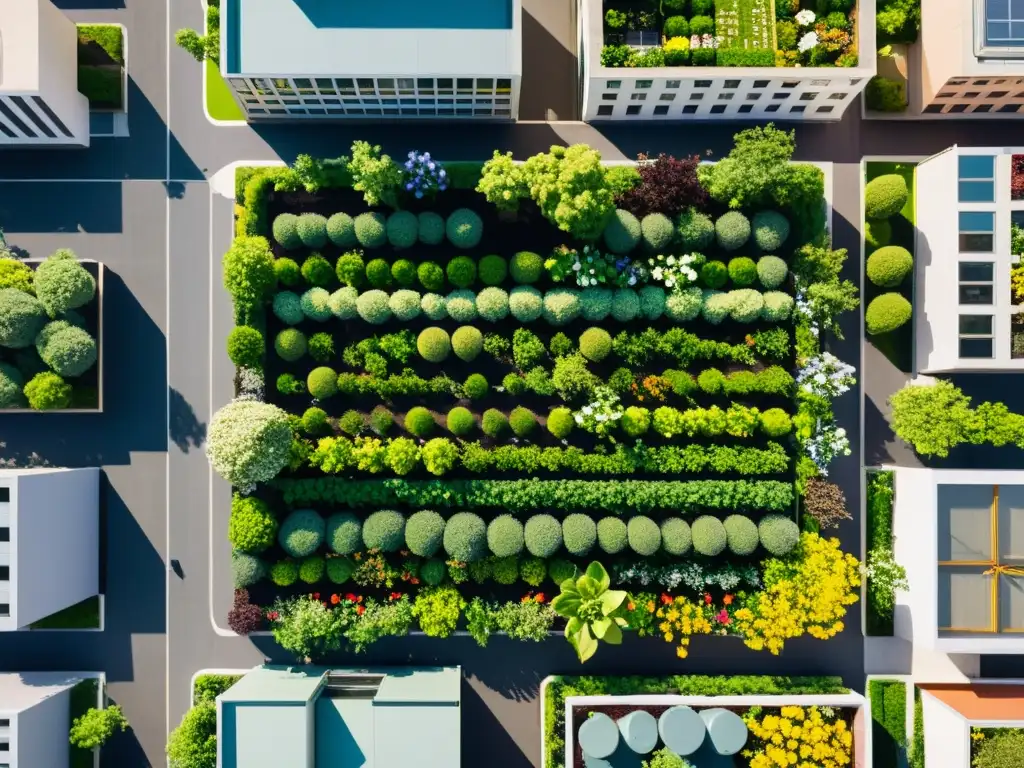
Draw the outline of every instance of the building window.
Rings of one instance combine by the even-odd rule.
[[[1019,111],[1021,105],[1015,104],[1006,104],[999,108],[998,112],[1003,113],[1011,113]]]
[[[651,88],[653,84],[653,80],[636,80],[635,83],[635,89],[647,89]]]
[[[10,604],[0,604],[0,617],[10,617]],[[0,742],[0,751],[7,751],[7,742]]]
[[[772,100],[784,100],[788,98],[790,94],[783,92],[777,92],[772,94]]]
[[[925,107],[924,112],[927,113],[941,113],[943,106],[940,104],[930,104]]]
[[[629,98],[633,101],[644,101],[647,97],[647,93],[632,93]]]
[[[782,87],[787,88],[795,88],[799,86],[799,81],[786,81],[782,83]]]
[[[659,101],[668,101],[666,102],[674,101],[677,95],[673,93],[662,93],[659,97]]]
[[[852,86],[856,86],[864,78],[851,78],[850,81],[850,85]]]
[[[681,84],[681,80],[666,80],[665,87],[669,89],[676,89],[680,88]]]
[[[712,84],[712,80],[696,80],[693,87],[700,88],[710,88]]]
[[[969,91],[962,94],[966,98],[976,98],[981,95],[979,91]],[[951,97],[956,94],[950,94]]]
[[[993,301],[993,262],[960,262],[959,267],[959,304],[964,305],[991,305]]]
[[[834,109],[834,105],[826,105],[817,107],[815,111],[818,113],[831,113]]]
[[[985,0],[985,43],[992,46],[1007,47],[1018,47],[1024,45],[1024,5],[1017,0]],[[987,84],[989,80],[975,81],[975,84]]]
[[[713,105],[710,110],[712,114],[720,114],[725,112],[727,105],[721,104],[723,105]]]
[[[959,315],[959,358],[984,358],[991,359],[993,355],[993,315]]]
[[[800,101],[809,101],[813,100],[818,96],[818,92],[809,91],[800,94]]]
[[[746,100],[751,101],[755,101],[760,99],[761,95],[760,93],[746,93]]]
[[[1008,91],[991,91],[987,96],[987,98],[1002,98],[1008,95]]]
[[[684,114],[695,114],[698,109],[698,105],[684,105],[682,112]]]
[[[982,104],[976,106],[972,111],[972,113],[987,113],[991,111],[993,105],[987,104]]]
[[[791,106],[789,111],[792,113],[804,113],[806,109],[806,106],[802,105]]]
[[[958,159],[958,200],[963,203],[986,202],[994,202],[994,155],[969,155],[961,154]]]
[[[10,527],[0,527],[0,542],[10,542]]]
[[[668,112],[668,105],[655,105],[653,113],[655,115],[666,115]]]
[[[836,92],[829,95],[829,100],[842,100],[846,98],[849,94],[842,92]]]
[[[740,80],[725,80],[723,86],[724,88],[729,89],[734,89],[739,88]]]
[[[770,81],[768,80],[755,80],[752,87],[760,89],[761,88],[765,88],[769,85]]]
[[[0,487],[0,502],[10,502],[10,487]]]
[[[613,101],[617,100],[618,93],[603,93],[602,96],[602,100],[607,101]]]
[[[616,89],[621,88],[622,80],[610,80],[606,82],[606,87],[610,89]]]
[[[827,87],[831,84],[829,80],[824,80],[818,79],[810,81],[810,85],[816,87]]]
[[[735,94],[730,92],[731,93],[721,93],[717,96],[719,101],[723,101],[732,100]]]
[[[696,101],[703,100],[704,96],[704,92],[698,92],[689,94],[689,100]]]
[[[626,115],[629,116],[636,115],[640,114],[641,105],[631,105],[627,106]]]
[[[968,105],[960,103],[962,104],[953,104],[948,111],[950,113],[960,113],[965,112]]]
[[[10,566],[0,566],[0,581],[10,581]]]
[[[753,110],[753,105],[749,104],[743,104],[739,106],[738,112],[742,114],[749,113]]]
[[[959,252],[974,253],[991,253],[994,248],[994,226],[995,216],[994,212],[974,211],[960,211],[958,215],[959,221]]]
[[[778,112],[780,105],[776,103],[772,103],[765,106],[765,112]]]

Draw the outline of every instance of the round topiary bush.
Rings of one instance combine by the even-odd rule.
[[[298,217],[290,213],[282,213],[275,217],[272,226],[272,235],[275,241],[284,248],[289,250],[296,249],[302,246],[302,241],[298,234],[297,228],[298,222]]]
[[[448,357],[452,350],[451,340],[448,334],[444,329],[437,327],[429,327],[421,331],[417,339],[417,351],[424,360],[434,363],[441,363]]]
[[[760,414],[761,430],[770,437],[781,437],[789,434],[792,429],[792,419],[785,411],[780,408],[771,408]]]
[[[332,368],[325,366],[320,366],[313,369],[307,376],[307,389],[311,397],[320,400],[326,399],[331,397],[337,393],[337,374]]]
[[[303,263],[300,272],[307,284],[312,286],[323,287],[331,286],[335,281],[335,271],[327,260],[318,253],[312,253]]]
[[[393,281],[389,264],[383,258],[377,258],[371,260],[366,266],[366,274],[367,280],[372,288],[376,288],[385,289],[391,287]]]
[[[407,322],[413,320],[421,314],[421,296],[417,291],[406,289],[400,289],[391,294],[388,300],[388,308],[396,319],[402,322]]]
[[[729,277],[736,286],[750,286],[757,278],[757,271],[756,266],[752,259],[745,257],[737,257],[730,260],[727,266]]]
[[[446,563],[440,559],[433,558],[422,564],[419,573],[420,578],[427,586],[437,586],[443,583],[447,577],[448,571]]]
[[[649,429],[651,421],[650,413],[648,409],[636,406],[629,406],[623,413],[620,424],[623,431],[628,437],[638,437],[646,433]]]
[[[721,553],[727,547],[727,533],[722,521],[710,516],[699,516],[693,523],[691,530],[693,548],[699,554],[707,556],[715,556]]]
[[[784,260],[776,256],[766,255],[759,259],[756,266],[757,277],[761,284],[766,289],[773,289],[779,287],[784,283],[788,273],[788,268]]]
[[[750,323],[756,321],[760,316],[764,307],[764,300],[762,294],[754,289],[745,288],[730,291],[728,295],[729,312],[732,319],[741,323]]]
[[[379,510],[368,516],[362,526],[363,543],[367,549],[374,549],[384,552],[395,552],[402,548],[405,538],[405,530],[406,522],[405,518],[400,512],[393,510]]]
[[[892,236],[892,226],[888,219],[878,219],[876,220],[866,219],[864,223],[864,235],[866,244],[869,252],[880,247],[890,244]]]
[[[628,322],[633,320],[640,315],[640,302],[635,290],[628,288],[617,288],[613,294],[611,310],[611,314],[614,319],[619,322]]]
[[[469,362],[477,358],[483,348],[483,335],[475,326],[460,326],[451,336],[451,347],[457,357],[464,361]]]
[[[692,539],[690,526],[684,519],[673,517],[663,520],[660,527],[662,547],[665,552],[673,556],[683,556],[691,549]]]
[[[628,543],[628,534],[626,522],[617,517],[606,516],[597,522],[596,529],[597,541],[601,550],[608,554],[617,554],[623,551]]]
[[[463,384],[463,391],[466,397],[476,400],[480,399],[486,396],[490,389],[488,381],[482,374],[476,373],[469,375]]]
[[[417,277],[416,267],[412,262],[407,259],[399,259],[392,264],[390,270],[394,282],[403,287],[408,288],[415,284]]]
[[[605,228],[603,234],[604,241],[609,251],[616,254],[628,254],[638,245],[642,234],[640,221],[630,212],[622,209],[616,209]]]
[[[501,284],[505,280],[508,273],[508,265],[506,260],[500,256],[496,255],[487,255],[482,258],[479,263],[478,274],[480,281],[487,286],[496,286]]]
[[[694,319],[700,314],[703,303],[703,295],[701,289],[695,286],[689,286],[679,291],[675,291],[666,297],[665,314],[668,318],[677,323],[687,322]]]
[[[351,561],[346,557],[328,557],[326,561],[326,573],[328,580],[334,584],[338,585],[346,583],[351,577],[354,571],[354,567]]]
[[[708,216],[691,207],[679,215],[676,225],[677,233],[683,250],[690,251],[702,251],[711,243],[715,236],[715,225]]]
[[[727,267],[723,262],[716,260],[711,260],[702,265],[699,275],[701,284],[707,288],[717,290],[725,286],[728,281],[729,276]]]
[[[63,377],[78,377],[94,366],[97,360],[97,346],[95,340],[84,330],[64,321],[53,321],[42,328],[35,341],[36,350],[40,357],[54,372]]]
[[[274,260],[273,266],[275,275],[279,284],[284,286],[291,287],[298,285],[302,278],[301,271],[298,264],[293,259],[286,257],[281,257]]]
[[[288,328],[279,332],[275,339],[274,345],[275,351],[280,358],[288,362],[293,362],[301,358],[307,352],[307,343],[305,335],[299,330],[292,328]]]
[[[236,589],[243,589],[257,582],[264,577],[266,570],[265,563],[258,557],[242,552],[233,552],[231,561],[233,584]]]
[[[706,290],[703,294],[703,302],[699,311],[705,321],[713,325],[718,325],[728,316],[732,308],[732,297],[731,293],[725,293],[717,291]]]
[[[206,453],[214,470],[231,484],[242,489],[273,479],[288,462],[293,436],[288,414],[274,405],[253,401],[234,401],[224,406],[215,413],[209,427],[206,443]],[[29,388],[26,384],[26,396]]]
[[[499,322],[507,317],[509,313],[509,294],[501,288],[492,286],[485,288],[476,295],[475,302],[475,308],[480,317],[489,322]]]
[[[566,549],[572,556],[585,557],[591,550],[597,541],[597,526],[587,514],[575,513],[567,516],[562,523],[563,542]]]
[[[719,246],[726,251],[734,251],[741,247],[748,241],[751,231],[750,222],[743,214],[737,211],[729,211],[718,219],[715,224],[715,235]]]
[[[439,265],[434,262],[422,262],[417,269],[417,277],[424,289],[428,291],[436,292],[442,290],[445,285],[445,280],[444,271]]]
[[[789,222],[781,213],[771,210],[765,210],[755,214],[752,221],[752,230],[755,243],[763,252],[774,252],[779,250],[788,238],[790,230]]]
[[[432,293],[425,293],[421,299],[421,309],[424,316],[428,319],[434,321],[442,320],[448,316],[447,309],[447,301],[445,297]]]
[[[449,316],[457,322],[464,323],[471,323],[477,318],[476,301],[476,295],[470,289],[458,289],[449,293],[445,301],[446,310]]]
[[[363,293],[358,296],[356,303],[356,310],[358,314],[365,322],[375,325],[383,324],[391,318],[391,313],[388,294],[383,291],[374,289]]]
[[[886,219],[900,212],[906,204],[909,198],[909,192],[905,179],[899,174],[887,174],[878,177],[868,182],[865,188],[865,217],[870,220]]]
[[[327,219],[321,215],[313,213],[306,213],[299,216],[296,229],[298,236],[304,246],[310,248],[320,248],[327,244]]]
[[[423,212],[418,215],[418,236],[421,243],[428,245],[438,245],[443,241],[445,233],[445,221],[440,215],[434,212]]]
[[[512,315],[519,321],[524,323],[536,321],[541,315],[543,310],[543,301],[542,294],[535,288],[531,286],[518,286],[513,288],[509,296],[509,309]],[[609,294],[609,310],[610,308],[610,292]]]
[[[335,271],[337,278],[342,284],[358,288],[365,284],[366,267],[361,251],[351,251],[340,256],[336,264]]]
[[[762,294],[763,306],[761,313],[761,319],[771,322],[780,322],[786,320],[791,316],[794,305],[794,298],[788,294],[778,291],[768,291]]]
[[[314,555],[303,559],[299,566],[298,576],[300,580],[307,584],[315,584],[323,579],[326,567],[324,558],[318,555]]]
[[[278,527],[277,520],[266,503],[254,497],[243,497],[235,495],[232,501],[228,537],[233,549],[243,552],[257,554],[264,551],[274,543]]]
[[[510,273],[514,282],[523,285],[536,283],[540,278],[543,272],[543,260],[540,255],[532,252],[520,251],[513,255],[510,265]]]
[[[899,246],[884,246],[876,250],[867,258],[866,273],[869,280],[876,285],[885,288],[894,288],[900,285],[911,272],[913,268],[913,258],[908,250]]]
[[[771,554],[778,557],[789,554],[799,543],[800,533],[797,525],[793,520],[778,514],[768,514],[758,523],[758,533],[761,546]]]
[[[503,437],[509,430],[509,425],[507,417],[500,411],[492,408],[487,410],[483,413],[481,422],[482,430],[487,437],[498,438]]]
[[[321,435],[327,431],[330,425],[329,424],[326,412],[322,409],[315,407],[309,407],[303,414],[301,421],[302,430],[307,434],[313,436]]]
[[[446,419],[446,423],[448,430],[458,437],[465,437],[472,433],[476,427],[475,419],[471,411],[464,407],[458,406],[451,409],[448,413]]]
[[[332,244],[340,248],[348,248],[356,245],[357,241],[353,218],[347,214],[339,212],[332,215],[327,222],[327,235]]]
[[[430,411],[424,407],[420,406],[415,406],[408,411],[403,424],[408,432],[423,439],[433,433],[436,423]]]
[[[22,390],[24,383],[24,378],[20,371],[13,365],[8,363],[0,363],[0,409],[25,407],[26,402]]]
[[[46,311],[42,303],[33,296],[14,288],[0,289],[0,346],[17,349],[31,346],[48,319]]]
[[[548,514],[538,514],[530,517],[526,523],[524,530],[524,540],[527,551],[535,557],[547,558],[553,556],[562,546],[563,542],[562,527],[558,520]]]
[[[380,213],[366,212],[357,216],[354,221],[354,230],[358,243],[365,248],[371,249],[383,246],[387,240],[385,219]]]
[[[289,560],[284,560],[278,562],[271,566],[269,574],[271,580],[275,585],[285,587],[293,585],[298,580],[299,570],[298,564]]]
[[[457,256],[449,262],[446,268],[446,275],[449,281],[458,288],[468,288],[472,286],[476,279],[477,271],[475,261],[467,256]]]
[[[483,226],[482,220],[473,210],[462,208],[453,212],[446,221],[445,232],[450,243],[458,249],[469,249],[474,247],[479,243],[482,236]]]
[[[724,521],[724,526],[727,538],[727,546],[732,553],[741,556],[751,555],[756,549],[759,541],[758,528],[752,520],[742,515],[734,514],[727,517]]]
[[[519,555],[524,547],[524,526],[519,520],[508,514],[503,514],[491,521],[487,528],[487,543],[490,550],[496,557],[510,557]]]
[[[409,248],[417,242],[418,236],[418,220],[415,214],[407,211],[397,211],[389,216],[386,223],[386,236],[391,245],[397,249]]]
[[[444,530],[443,541],[444,549],[453,560],[465,563],[473,562],[481,559],[486,556],[488,543],[487,534],[487,527],[483,520],[476,514],[468,512],[459,512],[448,519]]]
[[[572,413],[570,409],[565,407],[555,407],[549,414],[547,420],[547,429],[553,436],[561,440],[566,439],[573,429],[574,425],[574,421]]]
[[[278,542],[289,556],[299,558],[305,557],[315,552],[324,540],[325,530],[325,523],[322,517],[316,511],[308,509],[300,509],[294,511],[285,518],[278,531]]]
[[[650,213],[641,219],[641,235],[645,248],[652,253],[661,253],[670,246],[675,237],[675,229],[670,219],[662,213]]]
[[[330,294],[325,288],[315,287],[304,292],[300,298],[300,306],[303,313],[306,317],[317,322],[323,322],[331,318],[332,314],[330,306]]]
[[[881,295],[873,299],[869,304],[865,313],[867,334],[876,335],[890,332],[900,327],[910,320],[912,315],[912,305],[904,296],[894,292],[889,292]]]
[[[72,387],[57,374],[49,370],[35,374],[25,385],[23,391],[28,401],[29,407],[34,410],[59,410],[69,407],[71,403]]]
[[[362,533],[362,523],[356,515],[350,512],[344,512],[331,515],[326,522],[326,544],[334,552],[341,555],[348,555],[360,550],[363,546]]]
[[[445,527],[445,521],[437,512],[430,510],[422,510],[414,513],[410,516],[405,526],[405,533],[406,547],[412,554],[422,557],[431,557],[441,548]]]
[[[637,554],[645,557],[652,556],[661,546],[661,532],[657,523],[647,516],[638,515],[631,518],[627,525],[627,537],[630,548]]]
[[[357,310],[358,292],[355,288],[346,286],[332,293],[329,299],[328,305],[333,315],[337,318],[343,320],[347,320],[355,318],[358,314]]]
[[[509,415],[509,424],[513,432],[517,437],[524,438],[528,437],[536,430],[537,422],[535,414],[530,410],[522,406],[518,406],[513,409]]]
[[[640,315],[645,319],[653,321],[658,319],[664,315],[666,308],[666,303],[667,299],[665,291],[661,286],[653,285],[646,285],[639,289],[638,294],[639,299]]]
[[[579,350],[589,360],[596,362],[603,360],[611,353],[612,341],[610,334],[606,330],[596,327],[591,327],[584,331],[579,338]]]
[[[576,319],[580,313],[580,301],[578,292],[572,289],[564,288],[556,288],[547,292],[543,298],[543,317],[552,326],[563,326]],[[616,301],[613,297],[613,313]]]

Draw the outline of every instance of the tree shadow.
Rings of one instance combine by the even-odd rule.
[[[188,453],[190,449],[200,447],[206,438],[206,425],[198,420],[193,408],[180,392],[172,387],[168,387],[169,406],[169,433],[172,441],[183,453]]]

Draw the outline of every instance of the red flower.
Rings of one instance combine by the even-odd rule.
[[[332,604],[336,605],[340,602],[340,598],[338,594],[332,594],[330,600]]]
[[[705,604],[711,604],[712,600],[712,596],[708,593],[704,593],[704,600]]]
[[[413,577],[412,579],[411,577],[410,583],[414,585],[419,585],[420,581],[417,577]]]
[[[267,618],[272,621],[277,620],[279,617],[279,613],[276,611],[269,611],[267,614]]]
[[[345,600],[351,602],[356,602],[356,596],[352,593],[347,593],[345,596]]]
[[[402,595],[401,593],[397,592],[392,592],[389,596],[389,600],[394,601],[401,599]]]
[[[672,600],[671,596],[666,593],[661,593],[660,600],[663,605],[667,605],[671,604]]]
[[[727,593],[723,598],[723,605],[731,605],[734,599],[733,595]]]
[[[362,615],[365,611],[365,607],[362,605],[358,605],[356,609],[358,615]]]
[[[320,598],[320,593],[318,592],[316,592],[312,594],[312,596],[315,600],[319,600]]]
[[[532,591],[524,595],[521,599],[521,603],[525,603],[533,601],[532,600]]]
[[[323,608],[324,607],[328,607],[328,602],[326,601],[322,601]]]
[[[731,620],[726,610],[722,609],[715,617],[716,621],[722,624],[730,624]]]
[[[543,603],[547,600],[543,592],[539,592],[534,598],[535,602],[539,603]]]

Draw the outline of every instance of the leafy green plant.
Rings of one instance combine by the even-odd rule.
[[[599,640],[616,645],[621,643],[622,637],[621,627],[626,625],[625,620],[614,615],[626,598],[626,591],[610,590],[610,576],[600,563],[594,561],[577,580],[568,579],[560,585],[561,593],[552,600],[551,606],[555,613],[568,619],[564,634],[576,651],[580,662],[586,662],[597,651]]]
[[[462,611],[466,606],[466,602],[454,586],[436,586],[422,590],[417,596],[413,604],[412,613],[418,620],[422,631],[427,635],[433,637],[449,637],[455,630]]]
[[[372,206],[384,204],[394,208],[397,204],[397,193],[402,181],[402,171],[400,166],[392,160],[389,155],[381,154],[381,147],[364,141],[355,141],[351,148],[351,158],[348,165],[352,178],[352,187],[357,191],[362,192],[367,205]]]
[[[81,716],[74,719],[70,732],[70,742],[73,746],[83,749],[95,749],[103,746],[118,729],[122,732],[126,730],[129,724],[118,705],[111,705],[101,709],[91,708]]]

